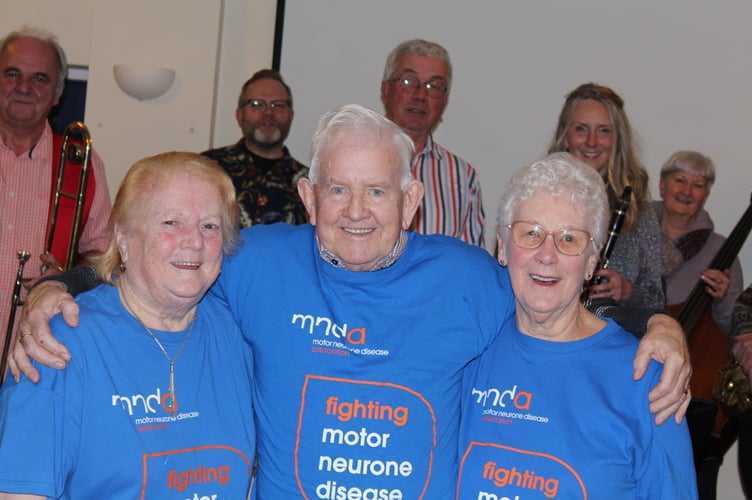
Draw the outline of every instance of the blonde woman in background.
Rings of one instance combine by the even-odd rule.
[[[624,101],[612,89],[593,83],[586,83],[578,87],[569,94],[561,111],[554,137],[549,147],[549,153],[567,151],[597,171],[605,183],[612,212],[626,185],[632,187],[632,198],[619,236],[609,262],[609,268],[597,271],[594,276],[606,278],[606,282],[591,286],[590,291],[591,297],[609,297],[619,302],[641,307],[660,308],[666,304],[661,281],[661,264],[660,260],[662,241],[657,219],[651,206],[647,172],[637,156],[632,129],[624,108]]]

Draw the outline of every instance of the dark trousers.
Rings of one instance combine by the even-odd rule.
[[[718,410],[715,402],[694,397],[687,412],[687,420],[692,442],[697,479],[698,493],[699,500],[716,500],[717,481],[719,470],[722,464],[724,455],[732,445],[737,436],[739,419],[735,418],[728,421],[721,430],[720,437],[713,435],[715,418]],[[749,432],[746,454],[747,458],[744,467],[748,476],[752,474],[752,470],[749,466],[752,460],[752,428]]]
[[[746,498],[752,500],[752,412],[748,412],[738,418],[738,466],[741,485]]]

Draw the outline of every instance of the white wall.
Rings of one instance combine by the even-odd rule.
[[[175,2],[140,0],[124,2],[95,2],[94,8],[86,121],[91,131],[95,146],[107,165],[111,188],[116,187],[126,170],[139,158],[167,150],[199,150],[208,144],[211,130],[221,15],[221,2],[196,2],[188,15],[175,15]],[[168,67],[176,70],[175,82],[166,94],[155,99],[140,101],[121,92],[113,78],[113,64],[134,63]]]
[[[67,0],[63,2],[52,2],[48,0],[25,0],[21,2],[15,2],[11,0],[0,0],[0,33],[4,34],[20,27],[27,23],[31,26],[48,30],[56,34],[65,50],[70,64],[82,66],[88,66],[91,41],[90,37],[92,26],[92,8],[96,0]]]
[[[473,164],[480,175],[486,213],[486,245],[494,242],[496,204],[509,173],[544,155],[566,93],[590,79],[613,87],[625,99],[625,107],[642,144],[653,192],[657,197],[657,181],[661,163],[677,149],[696,149],[714,158],[719,174],[707,205],[720,233],[727,235],[749,204],[752,184],[748,147],[752,134],[748,122],[752,112],[752,100],[747,96],[752,84],[752,68],[748,53],[752,38],[747,22],[752,16],[752,3],[746,0],[721,0],[710,3],[703,0],[607,2],[592,0],[501,2],[430,0],[359,2],[338,0],[288,1],[281,69],[296,94],[295,124],[288,142],[294,154],[303,159],[308,157],[309,138],[319,116],[337,105],[356,102],[380,111],[379,86],[387,53],[402,40],[419,37],[437,41],[449,49],[454,68],[454,82],[445,118],[435,134],[438,141]],[[740,254],[748,283],[752,273],[752,237]]]

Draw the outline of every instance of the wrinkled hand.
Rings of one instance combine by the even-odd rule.
[[[57,260],[53,254],[45,253],[38,256],[46,268],[45,272],[33,278],[28,278],[23,280],[23,285],[26,290],[31,290],[39,279],[49,276],[60,274],[64,269],[64,268]]]
[[[730,270],[723,271],[712,269],[708,269],[702,273],[701,278],[707,285],[705,288],[706,292],[710,295],[717,301],[721,301],[726,297],[730,283]]]
[[[12,354],[9,358],[8,363],[14,378],[18,381],[22,372],[30,381],[39,382],[39,373],[31,363],[29,356],[40,363],[54,368],[63,369],[70,359],[70,355],[65,347],[54,339],[49,328],[49,319],[61,311],[65,322],[72,327],[78,326],[78,306],[70,295],[65,291],[65,287],[61,282],[47,281],[34,288],[28,295],[25,302],[16,335],[19,341],[14,343]]]
[[[668,315],[662,314],[656,314],[649,319],[647,332],[641,341],[634,362],[634,380],[643,377],[651,359],[661,362],[664,366],[660,381],[649,393],[650,409],[655,416],[655,422],[659,425],[666,421],[673,414],[677,423],[680,423],[686,412],[691,399],[691,394],[689,390],[689,383],[692,371],[685,334],[677,321]]]
[[[601,284],[593,285],[590,288],[590,293],[593,298],[600,298],[602,297],[611,298],[618,302],[625,302],[631,297],[632,289],[632,283],[617,272],[611,269],[600,269],[593,275],[596,277],[602,277],[608,280]]]

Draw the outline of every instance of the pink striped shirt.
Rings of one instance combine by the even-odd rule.
[[[483,226],[484,222],[484,213],[478,176],[471,165],[433,141],[433,137],[429,135],[426,145],[423,151],[415,156],[413,163],[413,176],[424,184],[425,194],[413,224],[413,230],[423,234],[432,234],[437,233],[452,236],[474,245],[484,246]]]
[[[32,149],[19,156],[0,142],[0,318],[2,322],[0,329],[0,342],[5,335],[15,280],[19,263],[17,256],[18,250],[27,250],[32,254],[25,267],[24,277],[35,277],[39,275],[41,264],[39,257],[44,251],[49,206],[50,206],[53,160],[56,165],[59,160],[58,153],[52,154],[52,131],[48,123],[38,142]],[[79,247],[81,253],[92,251],[104,251],[109,243],[106,230],[111,205],[102,159],[94,152],[91,165],[95,183],[95,195],[87,222],[81,235]],[[16,320],[21,315],[18,311]]]

